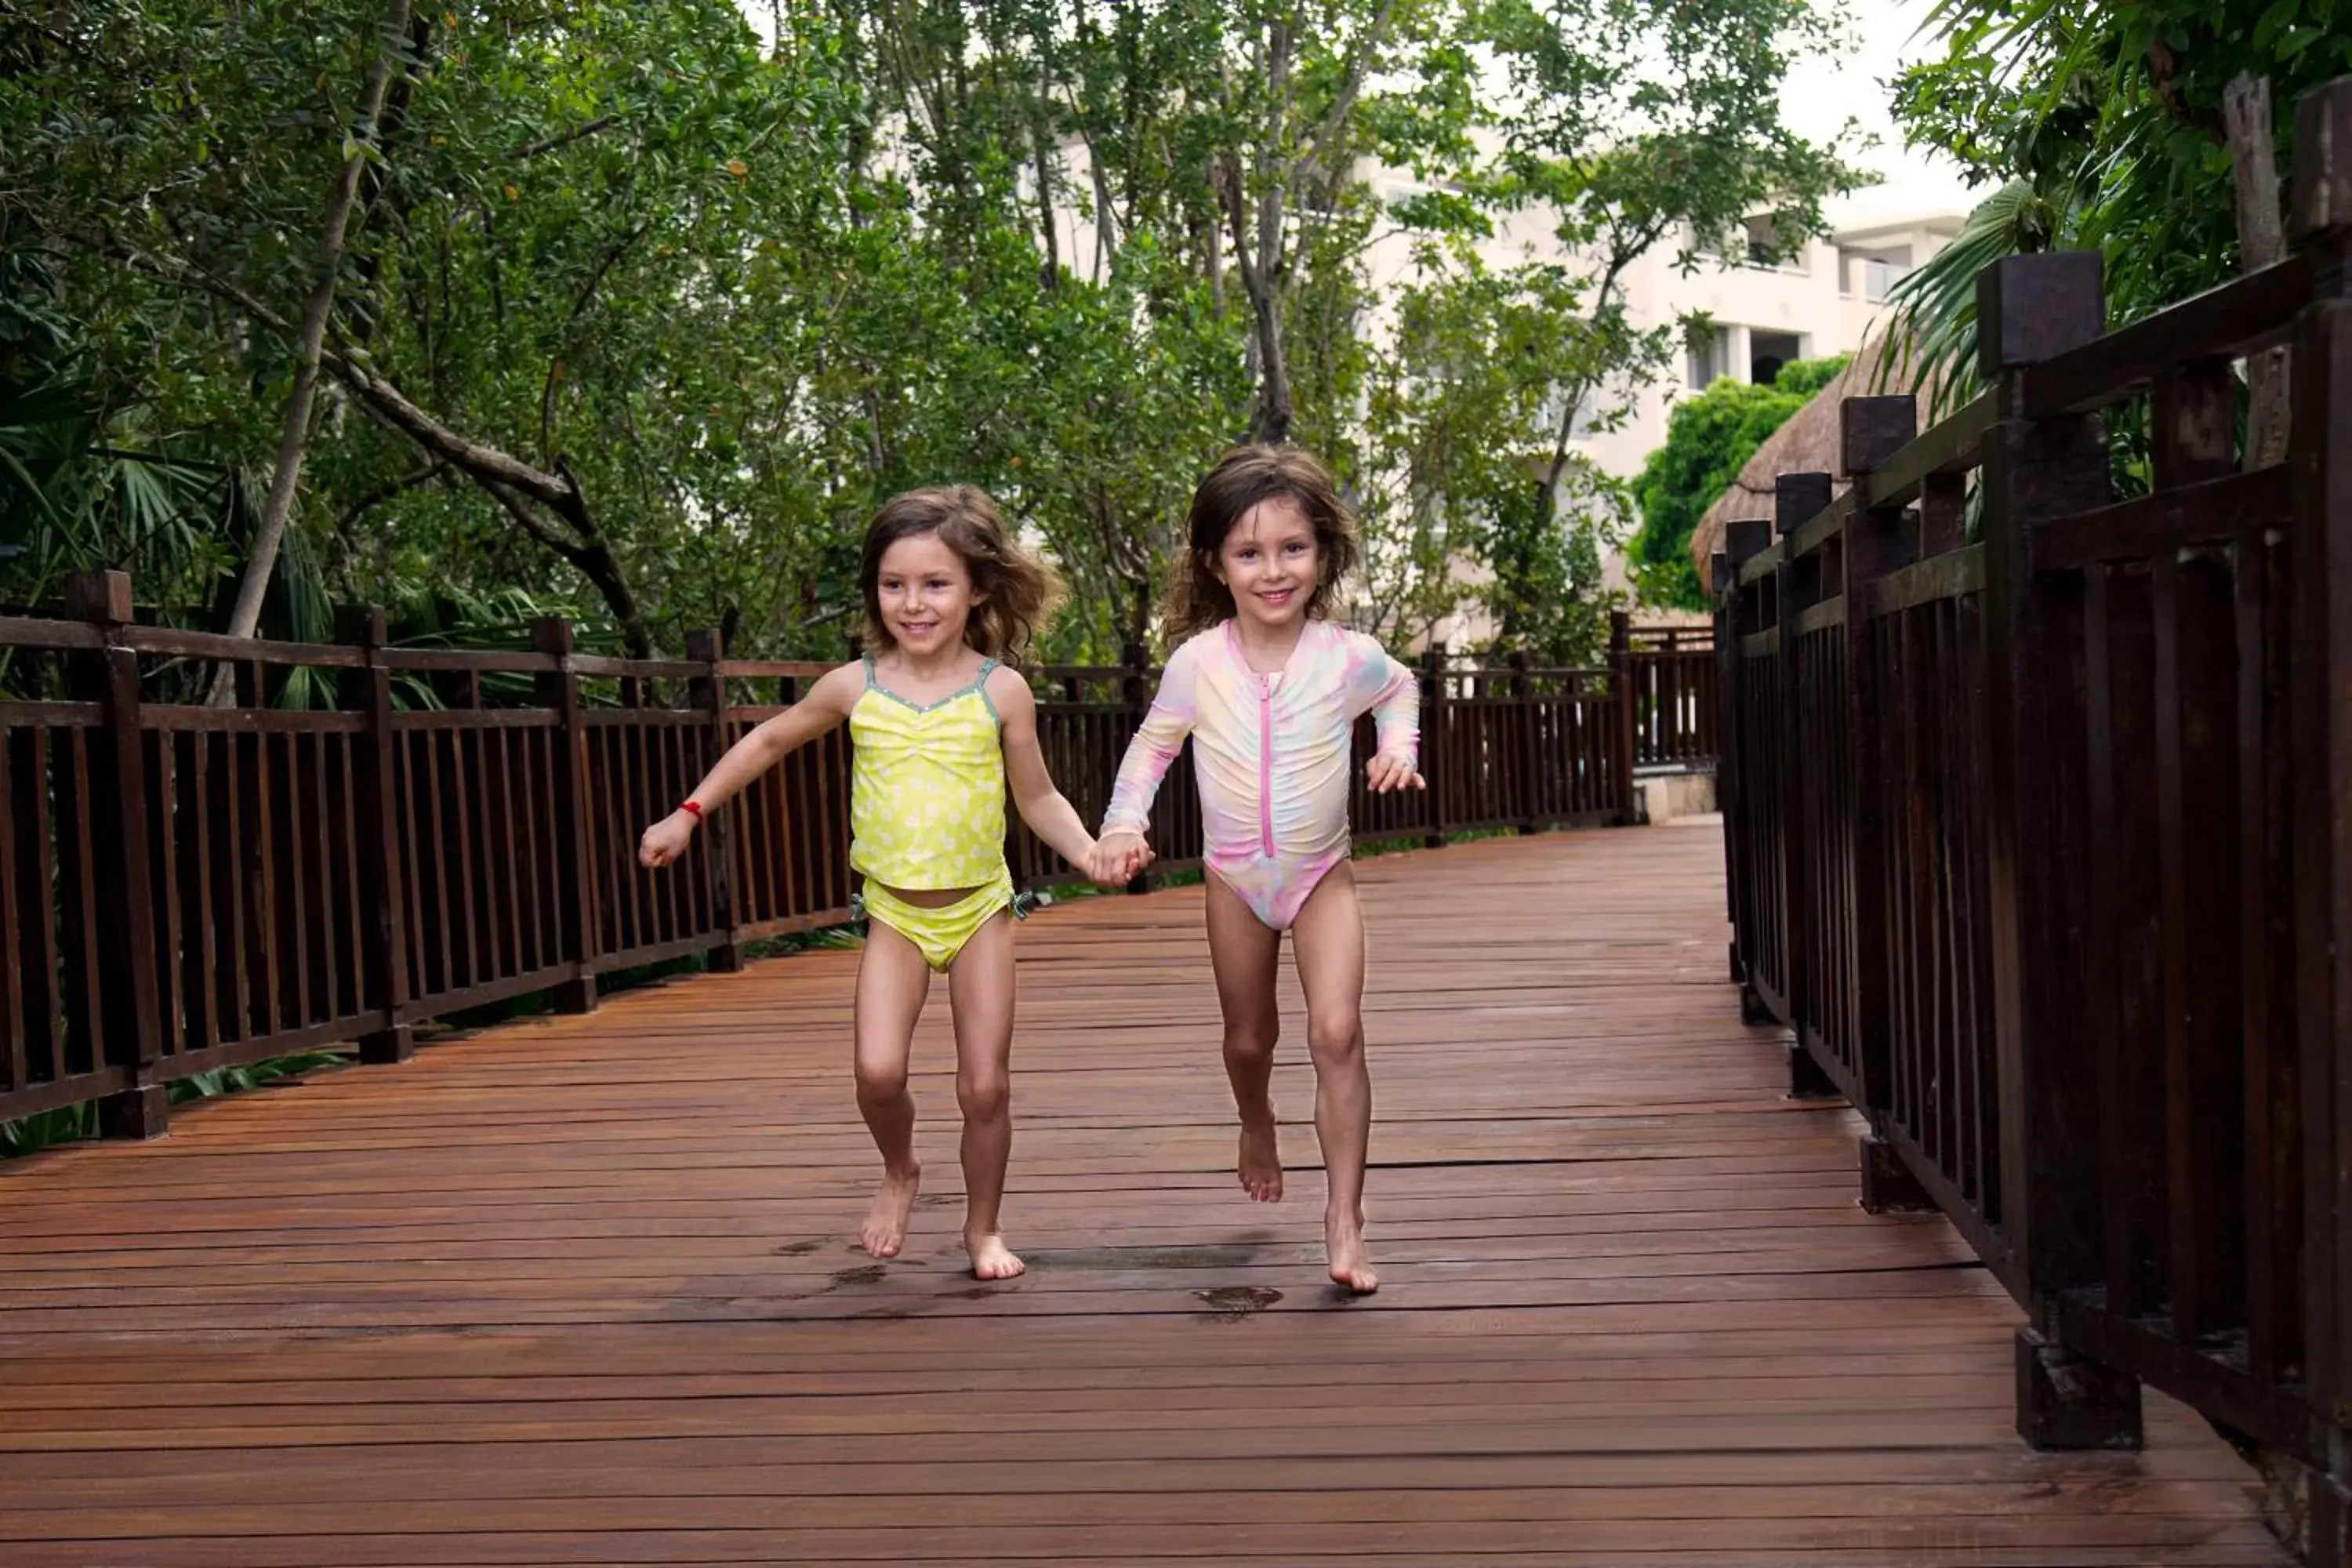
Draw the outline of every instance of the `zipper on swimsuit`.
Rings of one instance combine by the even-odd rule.
[[[1275,855],[1275,847],[1271,796],[1273,779],[1272,750],[1273,735],[1271,714],[1271,677],[1259,673],[1255,675],[1259,687],[1261,852],[1269,859]]]

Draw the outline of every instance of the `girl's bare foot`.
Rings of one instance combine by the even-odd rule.
[[[1375,1293],[1379,1283],[1363,1237],[1361,1215],[1327,1215],[1327,1252],[1330,1277],[1335,1283],[1358,1295]]]
[[[1262,1121],[1244,1119],[1240,1136],[1238,1168],[1239,1181],[1255,1202],[1279,1203],[1284,1196],[1284,1173],[1279,1155],[1277,1125],[1270,1108]]]
[[[919,1189],[920,1165],[911,1164],[902,1173],[887,1169],[860,1231],[860,1246],[873,1257],[883,1260],[897,1257],[903,1247],[909,1217]]]
[[[1025,1273],[1025,1263],[1010,1250],[1000,1235],[990,1232],[975,1236],[967,1233],[966,1245],[974,1278],[985,1281],[1007,1280]]]

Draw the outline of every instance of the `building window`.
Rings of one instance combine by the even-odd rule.
[[[1907,246],[1864,249],[1842,249],[1840,253],[1840,291],[1849,298],[1858,294],[1870,304],[1884,303],[1892,287],[1911,270],[1912,249]]]
[[[1749,379],[1759,385],[1773,384],[1783,365],[1804,357],[1804,341],[1797,334],[1755,331],[1750,333]]]
[[[1709,338],[1691,346],[1688,352],[1688,385],[1692,391],[1703,391],[1716,380],[1730,374],[1731,349],[1729,330],[1719,326]]]
[[[1745,246],[1744,264],[1754,268],[1780,271],[1801,276],[1810,274],[1811,267],[1807,245],[1802,235],[1784,235],[1779,216],[1768,213],[1748,217],[1743,221]]]
[[[1568,431],[1571,440],[1587,439],[1599,433],[1604,414],[1612,412],[1607,387],[1588,388],[1576,407]],[[1562,416],[1566,411],[1566,387],[1556,383],[1547,393],[1538,409],[1535,430],[1544,441],[1557,438]]]

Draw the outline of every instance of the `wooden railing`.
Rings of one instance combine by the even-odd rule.
[[[134,624],[128,579],[108,573],[76,579],[63,616],[1,620],[0,754],[0,1121],[94,1100],[110,1133],[149,1135],[163,1127],[168,1083],[194,1074],[346,1041],[371,1062],[405,1058],[417,1022],[539,993],[565,1011],[593,1006],[600,975],[697,954],[734,969],[749,942],[849,920],[848,737],[838,731],[792,756],[713,819],[678,868],[649,875],[635,860],[641,827],[674,807],[727,745],[794,700],[826,665],[728,660],[713,635],[694,637],[683,660],[626,661],[577,652],[564,623],[538,625],[528,651],[465,652],[387,647],[381,612],[349,613],[336,646],[239,641]],[[1632,706],[1622,659],[1602,669],[1422,668],[1426,790],[1354,799],[1356,837],[1443,843],[1450,832],[1623,822],[1633,801]],[[1055,778],[1087,821],[1099,821],[1123,751],[1157,683],[1138,652],[1129,666],[1038,671],[1041,741]],[[1179,760],[1155,809],[1159,872],[1198,866],[1201,827],[1189,761]],[[1077,879],[1015,823],[1007,852],[1027,889]],[[236,675],[232,704],[203,701],[221,666]]]
[[[1645,768],[1701,769],[1715,766],[1718,751],[1718,671],[1710,632],[1664,629],[1634,632],[1612,651],[1625,661],[1634,714],[1636,766]]]
[[[1862,1178],[1867,1204],[1939,1205],[2032,1316],[2019,1347],[2020,1430],[2050,1447],[2136,1443],[2142,1379],[2307,1470],[2312,1562],[2346,1562],[2352,1179],[2352,81],[2303,104],[2296,146],[2297,253],[2288,262],[2106,334],[2098,257],[2049,254],[1999,262],[1979,284],[1985,397],[1915,439],[1909,397],[1849,399],[1843,412],[1843,496],[1824,473],[1780,476],[1777,528],[1738,526],[1716,565],[1734,965],[1750,1016],[1793,1031],[1792,1089],[1844,1095],[1871,1124]],[[2292,349],[2294,435],[2285,466],[2241,472],[2233,360],[2280,343]],[[2118,500],[2102,412],[2143,396],[2152,437],[2148,492]]]

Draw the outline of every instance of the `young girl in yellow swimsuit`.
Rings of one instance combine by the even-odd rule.
[[[858,973],[855,1008],[855,1071],[858,1106],[884,1160],[884,1176],[859,1237],[871,1255],[887,1259],[901,1251],[919,1181],[908,1072],[912,1035],[935,971],[948,973],[957,1046],[967,1207],[964,1240],[975,1277],[1010,1279],[1025,1268],[1001,1237],[999,1218],[1011,1142],[1008,1071],[1014,1009],[1013,886],[1003,855],[1007,785],[1027,826],[1073,865],[1087,865],[1095,841],[1050,778],[1037,742],[1034,700],[1024,679],[999,661],[1022,650],[1058,590],[1051,571],[1013,543],[993,502],[980,489],[958,487],[911,491],[890,500],[870,523],[859,572],[868,638],[877,652],[822,677],[801,702],[754,730],[727,752],[677,812],[646,830],[639,857],[650,868],[676,861],[703,818],[797,747],[845,721],[853,736],[852,867],[863,875],[862,904],[872,923]]]

